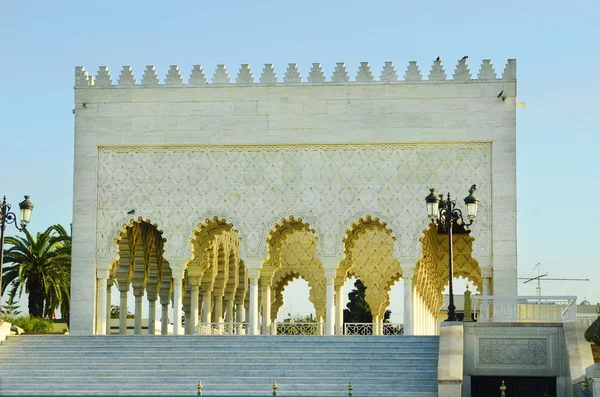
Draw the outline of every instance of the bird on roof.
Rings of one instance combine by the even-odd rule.
[[[503,94],[504,91],[502,90],[497,96],[497,98],[501,98]]]
[[[466,55],[460,59],[462,60],[460,61],[463,61],[467,59],[469,57]]]
[[[129,211],[128,210],[127,214],[134,214],[135,213],[135,209],[133,209]]]
[[[438,62],[440,61],[440,57],[438,56],[435,61]]]

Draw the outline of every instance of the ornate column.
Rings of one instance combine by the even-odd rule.
[[[142,315],[142,300],[148,277],[147,272],[147,264],[145,251],[142,245],[135,245],[133,267],[134,269],[132,283],[135,302],[134,311],[134,335],[141,335]]]
[[[161,308],[161,335],[167,335],[168,333],[169,320],[168,315],[168,306],[171,300],[173,290],[173,286],[172,273],[169,263],[165,260],[163,260],[163,264],[161,282],[159,293]]]
[[[134,334],[138,335],[141,334],[142,316],[142,300],[144,292],[144,288],[134,288],[135,307],[134,312]]]
[[[213,321],[220,324],[223,324],[224,320],[223,319],[223,310],[224,312],[223,303],[224,291],[222,290],[220,291],[215,291],[214,294],[214,313],[215,317],[214,317]],[[221,329],[221,326],[218,327]]]
[[[261,334],[266,335],[270,335],[271,319],[271,287],[268,283],[268,280],[265,280],[262,285],[262,323]]]
[[[199,293],[199,289],[198,280],[190,280],[191,284],[190,305],[191,305],[190,312],[190,318],[189,318],[191,334],[196,334],[198,322],[198,309]]]
[[[338,257],[323,257],[321,260],[325,275],[326,281],[326,299],[325,322],[325,335],[331,336],[335,334],[335,282],[336,272],[339,261]]]
[[[148,318],[148,334],[153,336],[156,332],[156,295],[153,300],[149,299],[148,302],[148,307],[149,311]]]
[[[152,335],[156,334],[156,302],[158,298],[158,294],[160,285],[160,273],[159,266],[162,266],[162,259],[157,256],[157,249],[150,249],[148,256],[148,280],[146,284],[146,295],[148,302],[148,334]]]
[[[343,281],[341,285],[337,285],[335,293],[336,299],[335,307],[336,317],[335,321],[336,325],[336,335],[344,335],[343,312],[344,302],[343,285]]]
[[[404,317],[403,321],[404,333],[406,335],[414,335],[413,318],[413,297],[414,293],[413,289],[413,285],[414,267],[402,267],[403,286],[404,306]]]
[[[335,286],[335,279],[336,269],[325,269],[326,283],[326,330],[325,334],[330,336],[335,334],[335,304],[334,300]]]
[[[225,320],[224,318],[225,323],[225,327],[226,333],[230,334],[233,333],[234,313],[233,314],[234,308],[234,301],[231,295],[225,295],[224,300]]]
[[[184,276],[184,261],[176,261],[176,264],[171,264],[173,283],[173,335],[180,335],[183,333],[182,320],[182,306],[183,302],[182,295],[182,283]]]
[[[426,312],[427,318],[427,335],[433,335],[432,326],[432,319],[433,317],[430,310],[428,308]]]
[[[191,321],[190,322],[191,316],[191,286],[189,282],[189,274],[188,277],[183,280],[185,285],[183,289],[182,301],[182,305],[183,317],[185,318],[184,327],[184,334],[188,335],[192,334]]]
[[[128,285],[123,285],[119,282],[120,302],[119,328],[119,334],[122,335],[126,334],[127,330],[127,303]]]
[[[248,278],[250,286],[250,293],[249,302],[250,300],[249,315],[245,318],[249,325],[249,335],[258,335],[258,278],[260,274],[260,270],[261,264],[259,260],[253,260],[251,261],[247,259],[245,262],[248,270]]]
[[[491,281],[492,276],[493,272],[491,267],[483,267],[485,268],[481,268],[482,282],[482,289],[481,294],[484,296],[489,296],[491,293],[490,289]]]
[[[420,335],[425,335],[425,322],[423,298],[420,296],[418,301],[419,307],[419,319]]]
[[[421,331],[421,324],[420,301],[420,297],[417,291],[416,290],[413,296],[413,325],[414,335],[422,335]]]
[[[208,289],[203,288],[202,295],[203,300],[202,307],[201,322],[207,324],[212,322],[212,291]]]
[[[114,285],[113,279],[109,278],[107,281],[107,285],[106,294],[107,298],[106,307],[106,331],[105,331],[107,335],[110,335],[111,331],[110,325],[111,315],[111,298],[112,300],[111,294],[113,283]]]
[[[244,305],[243,307],[245,312],[244,317],[245,322],[248,326],[250,323],[250,301],[249,292],[247,300],[244,301]]]
[[[372,331],[373,335],[380,335],[379,330],[380,316],[378,315],[373,315],[372,322]]]
[[[118,288],[120,295],[120,302],[119,307],[120,311],[119,318],[119,334],[122,335],[126,334],[127,330],[127,297],[133,273],[131,263],[131,254],[133,249],[126,245],[123,249],[120,249],[119,256],[119,265],[116,276],[118,283]]]
[[[243,320],[244,312],[243,301],[238,301],[235,305],[235,320],[237,329],[236,330],[236,334],[240,336],[243,332]]]
[[[109,272],[108,269],[99,269],[96,271],[99,282],[98,291],[98,304],[97,308],[96,331],[96,335],[102,335],[106,334],[106,322],[107,316],[106,312],[107,308],[107,280],[109,276]]]
[[[161,306],[161,335],[167,335],[168,333],[168,327],[169,323],[168,314],[168,310],[169,300],[167,299],[163,299],[162,296],[160,300]]]

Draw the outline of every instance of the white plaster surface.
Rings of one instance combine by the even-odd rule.
[[[463,372],[464,331],[462,322],[447,322],[440,325],[440,342],[438,368],[438,396],[451,397],[460,397],[462,394]]]
[[[318,233],[320,255],[338,256],[344,228],[359,217],[369,213],[383,218],[397,235],[395,256],[419,256],[419,236],[426,223],[423,200],[429,186],[452,192],[460,202],[471,184],[477,182],[481,201],[480,218],[473,228],[475,258],[493,266],[493,294],[516,295],[515,77],[513,63],[509,63],[502,79],[382,82],[371,81],[364,64],[360,76],[365,82],[282,84],[278,83],[254,84],[180,84],[177,70],[171,67],[167,85],[156,85],[153,78],[138,86],[130,68],[124,68],[117,85],[106,85],[106,70],[101,84],[93,87],[81,67],[76,72],[75,107],[75,159],[74,182],[72,327],[73,334],[90,334],[94,328],[95,269],[108,267],[96,258],[115,259],[114,232],[131,218],[126,212],[135,208],[136,214],[157,224],[167,238],[165,257],[190,258],[187,240],[193,227],[207,215],[220,214],[236,224],[243,238],[242,255],[265,258],[264,236],[275,220],[293,214],[310,221]],[[507,101],[495,98],[502,89]]]

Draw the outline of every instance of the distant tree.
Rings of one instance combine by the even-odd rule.
[[[19,316],[22,312],[19,310],[17,310],[21,307],[19,306],[17,301],[14,300],[14,296],[10,296],[10,298],[6,301],[4,305],[2,305],[2,309],[1,311],[3,315],[14,316]]]
[[[357,279],[354,284],[354,288],[348,295],[349,301],[347,305],[347,309],[345,309],[343,315],[344,319],[344,323],[372,323],[373,320],[370,307],[365,298],[366,288],[361,280]],[[383,322],[389,322],[392,312],[389,310],[385,310]]]
[[[317,319],[312,313],[307,315],[302,315],[298,314],[293,316],[290,315],[287,319],[285,319],[286,322],[303,323],[317,323]]]
[[[111,319],[119,319],[120,317],[120,306],[116,305],[111,305],[110,316]],[[127,311],[127,317],[128,319],[132,319],[134,318],[134,314],[130,313],[132,312]]]

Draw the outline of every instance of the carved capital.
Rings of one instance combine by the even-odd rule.
[[[326,268],[325,267],[324,273],[325,271],[325,276],[327,280],[328,284],[331,280],[332,283],[334,281],[336,274],[336,269]]]
[[[493,269],[490,267],[484,267],[486,268],[481,268],[481,274],[482,278],[492,278],[493,274]]]
[[[144,288],[134,288],[133,295],[137,297],[145,295],[144,294]]]
[[[330,269],[334,271],[334,276],[332,277],[335,277],[335,271],[337,268],[340,261],[341,260],[337,257],[322,257],[321,259],[322,265],[326,272]]]
[[[258,268],[248,268],[248,277],[251,281],[255,281],[258,282],[258,280],[260,273],[260,269]]]
[[[96,272],[96,277],[99,279],[109,279],[110,275],[110,271],[107,269],[97,269]]]

